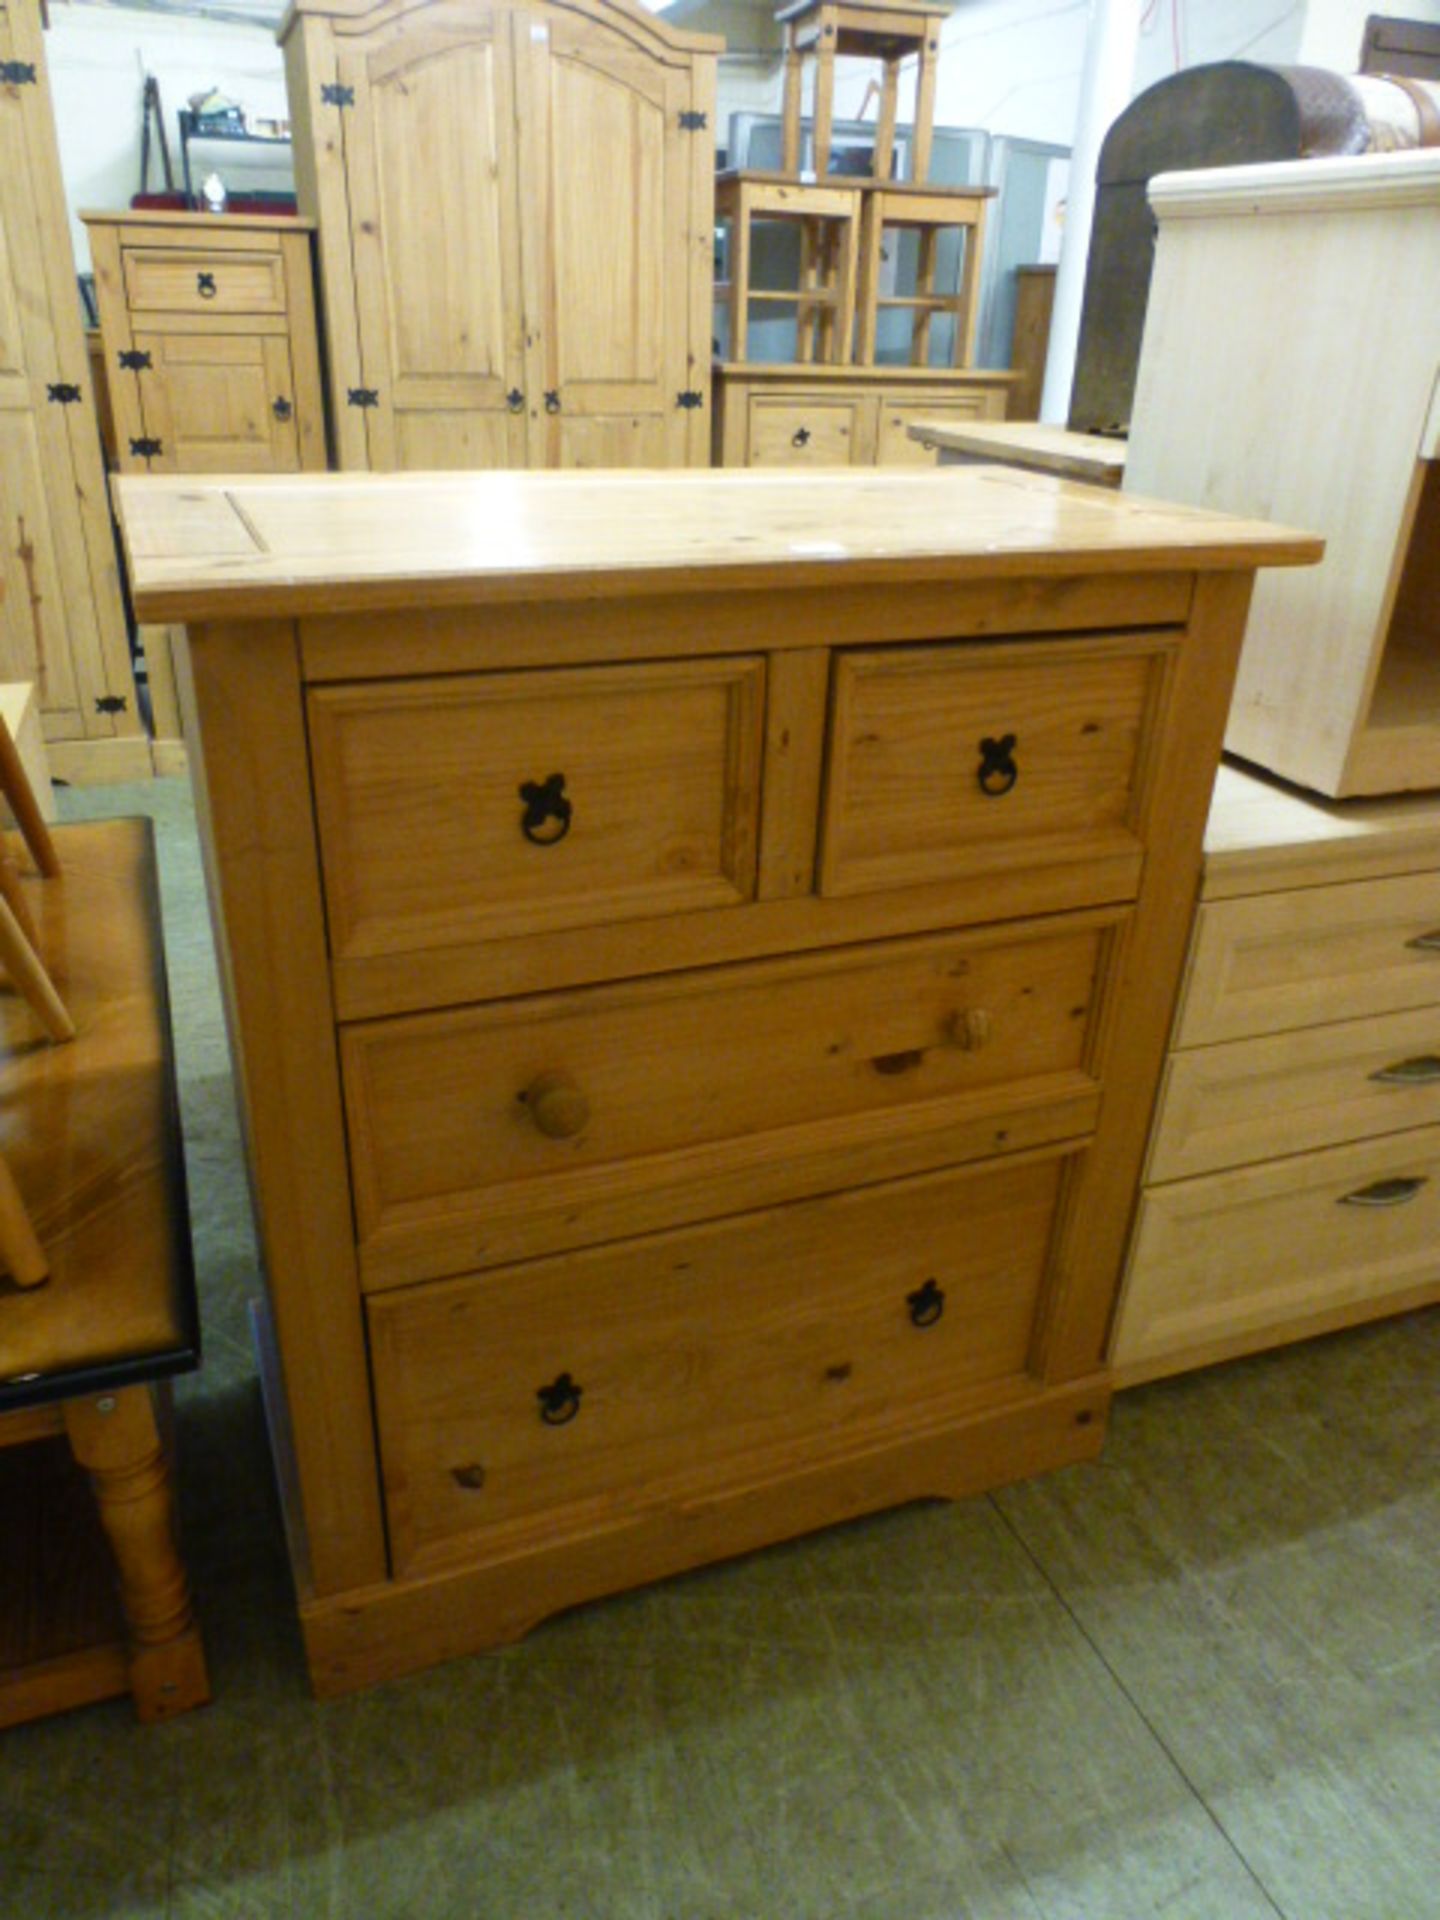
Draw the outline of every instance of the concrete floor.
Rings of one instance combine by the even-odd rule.
[[[184,1529],[215,1681],[215,1705],[162,1729],[139,1729],[121,1702],[0,1735],[0,1918],[253,1916],[263,1920],[906,1920],[1251,1920],[1421,1920],[1440,1915],[1440,1312],[1408,1317],[1130,1393],[1118,1403],[1104,1459],[982,1500],[904,1509],[593,1606],[549,1623],[521,1645],[322,1707],[307,1695],[244,1310],[258,1279],[187,788],[175,782],[65,796],[66,811],[156,813],[207,1358],[179,1391]]]

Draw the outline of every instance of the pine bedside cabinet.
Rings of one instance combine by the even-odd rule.
[[[590,473],[121,479],[120,494],[140,617],[187,624],[181,671],[260,1220],[275,1431],[313,1683],[331,1694],[508,1639],[566,1605],[906,1499],[962,1495],[1098,1451],[1112,1388],[1102,1357],[1190,921],[1207,807],[1255,568],[1316,559],[1311,536],[1009,472]]]

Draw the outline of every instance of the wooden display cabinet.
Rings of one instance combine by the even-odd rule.
[[[1126,488],[1143,494],[1293,520],[1326,534],[1327,559],[1307,575],[1261,582],[1250,623],[1225,744],[1237,756],[1326,796],[1381,794],[1440,785],[1440,300],[1440,152],[1420,150],[1167,175],[1150,183],[1159,236],[1130,434]]]
[[[332,1693],[516,1636],[554,1609],[907,1498],[967,1493],[1097,1451],[1110,1395],[1103,1346],[1187,935],[1205,814],[1254,568],[1315,558],[1306,535],[991,473],[334,476],[246,483],[127,477],[120,489],[140,613],[186,623],[210,868],[259,1205],[303,1622],[315,1686]]]

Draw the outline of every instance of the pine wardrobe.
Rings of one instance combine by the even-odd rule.
[[[322,306],[337,465],[349,469],[700,465],[708,462],[716,38],[678,32],[624,0],[541,0],[519,7],[460,0],[303,0],[283,21],[301,210],[318,221]]]
[[[60,167],[39,0],[0,3],[0,584],[0,681],[35,684],[52,775],[70,780],[144,778],[151,772],[150,757],[137,704]]]

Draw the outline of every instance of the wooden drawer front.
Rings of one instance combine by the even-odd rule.
[[[313,761],[332,951],[342,957],[420,950],[509,935],[733,904],[753,896],[764,688],[764,661],[751,658],[374,683],[314,690],[309,699]]]
[[[278,249],[271,251],[222,251],[212,254],[166,249],[124,249],[122,254],[127,302],[132,312],[282,314],[286,311],[284,261]]]
[[[1188,1046],[1440,1003],[1440,873],[1421,873],[1373,881],[1355,882],[1201,904],[1176,1043]]]
[[[495,1532],[587,1530],[694,1490],[860,1449],[880,1436],[1025,1379],[1065,1159],[1057,1156],[896,1183],[470,1278],[372,1297],[368,1309],[384,1485],[395,1573],[414,1572],[496,1544]]]
[[[186,333],[136,333],[135,345],[150,355],[150,366],[138,375],[147,434],[161,443],[161,453],[150,458],[151,471],[208,472],[294,471],[300,465],[288,340],[282,335]]]
[[[1117,1367],[1131,1368],[1158,1356],[1204,1350],[1269,1329],[1301,1331],[1306,1318],[1407,1292],[1433,1278],[1440,1293],[1440,1129],[1427,1129],[1148,1189],[1142,1201],[1112,1360]]]
[[[863,442],[862,409],[874,401],[866,399],[827,399],[818,397],[801,399],[752,399],[749,410],[749,465],[848,465],[858,460]]]
[[[1033,865],[1092,861],[1107,855],[1139,853],[1137,780],[1140,752],[1161,664],[1153,635],[1140,642],[1104,646],[956,645],[841,654],[836,660],[821,868],[821,892],[846,894]]]
[[[849,950],[359,1025],[344,1032],[342,1058],[363,1266],[372,1286],[495,1264],[485,1247],[501,1222],[528,1221],[527,1245],[548,1252],[572,1205],[599,1192],[634,1195],[629,1231],[684,1218],[667,1188],[679,1179],[689,1190],[690,1218],[706,1210],[704,1176],[768,1162],[796,1164],[794,1192],[824,1179],[816,1145],[840,1147],[942,1125],[959,1111],[1002,1112],[1007,1105],[1093,1093],[1091,1031],[1108,934],[1096,925],[1004,941],[951,934]]]
[[[1170,1060],[1148,1176],[1151,1181],[1164,1181],[1269,1158],[1279,1151],[1292,1154],[1440,1121],[1440,1011],[1437,1007],[1179,1051]]]
[[[952,390],[931,394],[907,392],[881,394],[879,404],[876,462],[880,465],[896,464],[930,466],[936,464],[937,452],[910,438],[908,430],[913,422],[959,423],[967,421],[1004,418],[1006,399],[1005,389],[985,389],[957,395]]]

